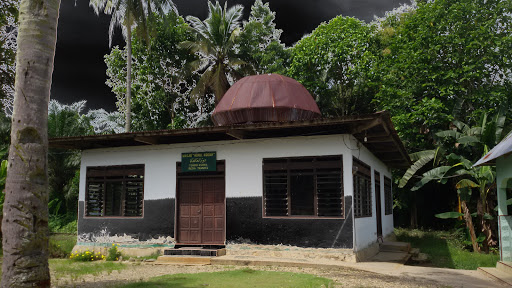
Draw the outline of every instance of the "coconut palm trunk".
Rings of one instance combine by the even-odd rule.
[[[15,86],[15,98],[13,111],[8,173],[6,182],[3,224],[2,222],[3,242],[2,287],[50,287],[50,278],[48,264],[48,198],[47,153],[48,148],[47,125],[48,109],[57,33],[57,28],[60,0],[22,0],[19,11],[20,19],[17,42],[18,46],[17,52]]]
[[[126,81],[127,85],[126,90],[126,115],[125,132],[130,132],[131,126],[131,78],[132,56],[131,39],[132,35],[131,25],[127,25],[127,37],[126,41],[127,45],[127,72]]]

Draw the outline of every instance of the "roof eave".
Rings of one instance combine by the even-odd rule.
[[[340,118],[332,118],[287,122],[272,122],[225,126],[206,127],[175,130],[168,130],[135,132],[116,134],[80,136],[49,139],[50,147],[54,148],[84,150],[104,148],[186,143],[214,141],[221,141],[299,136],[343,134],[352,134],[360,142],[385,163],[392,168],[408,168],[412,163],[403,144],[399,138],[393,126],[388,112],[383,111],[372,114],[352,116]]]

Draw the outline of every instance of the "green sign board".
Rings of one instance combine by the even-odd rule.
[[[216,156],[216,152],[191,152],[189,153],[182,153],[182,172],[199,172],[216,171],[216,162],[217,158]]]

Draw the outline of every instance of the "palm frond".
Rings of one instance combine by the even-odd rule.
[[[409,156],[412,161],[416,161],[424,157],[429,155],[433,155],[435,154],[435,150],[423,150],[425,151],[421,151],[409,154]]]
[[[446,174],[451,168],[452,170],[452,166],[441,166],[432,169],[426,172],[422,175],[423,177],[416,184],[411,190],[412,191],[416,191],[428,183],[433,180],[442,180]]]
[[[428,163],[434,158],[434,154],[433,150],[429,150],[427,151],[422,151],[420,152],[424,152],[420,158],[410,167],[402,177],[400,180],[399,185],[400,188],[403,188],[414,175],[414,174]],[[416,154],[420,153],[419,151],[418,153],[414,153]]]
[[[459,132],[455,130],[453,130],[449,129],[451,130],[446,130],[438,132],[435,135],[442,138],[451,138],[458,139],[462,134]]]

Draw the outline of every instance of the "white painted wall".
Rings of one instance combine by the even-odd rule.
[[[380,193],[381,197],[382,227],[384,237],[392,233],[393,233],[393,214],[385,215],[385,209],[384,204],[385,204],[383,187],[384,181],[384,176],[385,176],[391,179],[391,172],[387,166],[370,152],[366,147],[362,146],[360,150],[351,150],[353,156],[370,166],[371,166],[372,188],[372,217],[355,218],[354,229],[354,250],[358,251],[369,246],[377,241],[377,229],[375,187],[374,171],[380,172],[381,182],[381,189]],[[351,183],[354,183],[351,178]],[[354,142],[355,145],[358,142]]]
[[[241,197],[262,196],[262,158],[283,157],[333,155],[343,155],[344,163],[344,171],[351,171],[352,159],[351,151],[348,147],[352,142],[347,135],[329,135],[325,136],[294,137],[250,140],[194,143],[135,147],[127,147],[87,150],[82,152],[81,171],[81,179],[79,200],[83,201],[85,197],[85,187],[86,167],[93,166],[138,164],[145,164],[145,200],[155,199],[174,198],[176,190],[176,162],[181,162],[181,153],[188,152],[217,151],[217,160],[226,160],[226,197]],[[352,182],[350,173],[344,173],[345,188],[345,195],[352,195]]]
[[[498,191],[498,214],[499,216],[503,215],[507,215],[506,195],[506,191],[509,181],[512,180],[512,156],[508,155],[509,156],[505,156],[499,157],[496,161],[497,178],[496,180]]]
[[[85,200],[85,188],[86,166],[97,166],[137,164],[145,164],[145,200],[175,198],[176,192],[176,163],[181,161],[181,153],[190,152],[216,151],[218,160],[226,160],[226,197],[240,197],[263,196],[262,163],[262,158],[283,157],[336,155],[343,155],[344,183],[344,196],[353,196],[352,157],[356,157],[372,167],[372,179],[374,168],[380,173],[383,181],[384,175],[391,178],[391,174],[386,166],[362,145],[352,135],[327,135],[323,136],[306,136],[279,138],[178,144],[134,147],[111,148],[88,150],[82,152],[79,198],[80,202]],[[355,219],[354,224],[355,247],[356,251],[366,247],[376,241],[376,233],[375,200],[372,193],[373,212],[371,217]],[[387,235],[393,232],[393,222],[392,215],[383,216],[383,234]],[[384,194],[382,189],[381,194],[382,211],[384,215]]]

